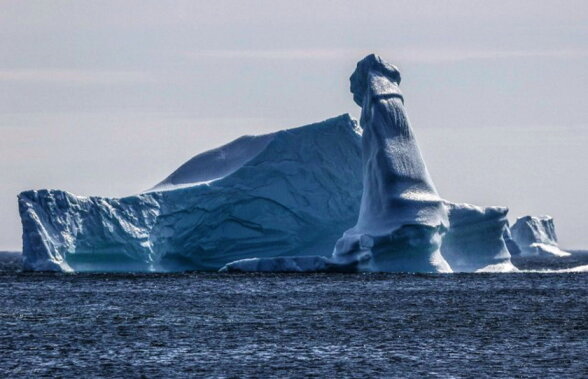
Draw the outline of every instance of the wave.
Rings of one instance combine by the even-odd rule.
[[[525,273],[577,273],[588,272],[588,265],[580,265],[582,266],[571,267],[573,268],[557,269],[543,269],[525,270],[521,270],[518,272]]]

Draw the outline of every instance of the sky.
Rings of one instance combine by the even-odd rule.
[[[237,0],[193,1],[0,1],[0,250],[21,250],[21,230],[16,197],[22,190],[48,188],[66,190],[80,195],[127,196],[152,187],[190,157],[245,134],[258,134],[308,124],[346,113],[358,118],[360,109],[353,103],[348,79],[358,61],[369,53],[375,52],[400,68],[407,112],[439,194],[450,201],[509,206],[511,222],[524,215],[552,214],[563,248],[588,248],[588,203],[585,199],[588,171],[588,1],[418,1]]]

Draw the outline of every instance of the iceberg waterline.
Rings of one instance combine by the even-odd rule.
[[[508,211],[507,207],[483,207],[462,203],[454,203],[447,201],[442,202],[447,207],[449,227],[440,244],[441,255],[448,264],[452,272],[516,272],[520,271],[511,263],[511,256],[502,235],[508,230],[508,222],[506,218]],[[354,272],[361,270],[357,267],[361,262],[343,262],[325,257],[281,257],[279,258],[257,258],[240,260],[229,264],[222,268],[222,271],[239,272]]]

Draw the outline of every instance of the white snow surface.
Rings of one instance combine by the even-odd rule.
[[[194,157],[182,165],[164,180],[148,191],[169,190],[188,187],[201,184],[209,184],[216,180],[221,179],[231,174],[240,168],[266,148],[269,143],[275,138],[276,133],[256,136],[243,136],[227,144],[200,154]]]
[[[559,248],[557,236],[555,230],[555,226],[553,218],[547,215],[542,216],[526,216],[518,218],[514,225],[510,229],[512,239],[519,248],[521,256],[558,256],[562,257],[571,255]]]
[[[54,190],[25,191],[18,196],[23,230],[23,266],[25,270],[110,272],[114,271],[165,272],[194,270],[215,271],[233,260],[256,257],[329,255],[338,236],[355,222],[361,194],[361,152],[359,128],[349,115],[343,115],[319,123],[256,137],[243,137],[229,144],[197,156],[184,164],[162,182],[145,193],[118,199],[95,197],[80,197],[64,191]]]

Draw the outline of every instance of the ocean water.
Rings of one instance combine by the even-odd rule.
[[[571,377],[588,377],[588,273],[457,274],[443,275],[393,274],[215,274],[118,275],[22,273],[5,267],[0,274],[0,377],[90,376],[143,377],[367,377]]]

